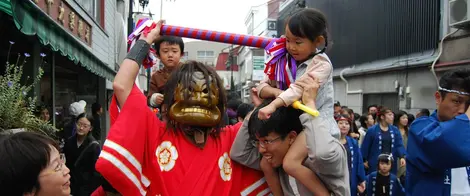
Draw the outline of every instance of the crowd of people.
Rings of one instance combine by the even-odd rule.
[[[152,29],[137,40],[122,63],[113,83],[114,93],[110,106],[111,128],[103,145],[93,136],[96,121],[85,115],[83,102],[73,103],[74,119],[65,127],[63,148],[59,143],[39,134],[24,132],[0,137],[0,193],[7,195],[202,195],[366,195],[370,196],[431,195],[470,195],[470,147],[470,108],[470,69],[451,70],[441,76],[435,96],[437,110],[431,114],[424,108],[415,116],[402,111],[393,111],[385,106],[371,105],[362,116],[334,101],[332,62],[325,53],[328,45],[327,19],[319,10],[305,8],[293,14],[286,23],[286,49],[298,66],[285,68],[289,71],[268,71],[265,81],[251,90],[251,103],[242,103],[238,95],[225,92],[222,81],[213,68],[196,61],[179,62],[185,48],[181,37],[160,36],[161,20]],[[146,59],[152,44],[165,67],[152,76],[150,92],[146,95],[134,84],[142,62]],[[320,112],[318,117],[294,108],[290,105],[297,100],[312,110]],[[93,113],[100,116],[101,107],[93,107]],[[50,117],[45,110],[37,114],[46,119]]]

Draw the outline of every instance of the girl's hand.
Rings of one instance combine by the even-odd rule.
[[[255,107],[257,107],[261,104],[263,100],[258,96],[258,90],[256,88],[252,88],[250,93],[250,97]]]
[[[366,188],[366,184],[365,181],[363,182],[357,186],[358,191],[359,193],[363,193],[364,192]]]
[[[258,113],[258,118],[261,120],[265,120],[269,118],[270,118],[271,114],[275,112],[276,108],[271,104],[268,105],[260,109]]]
[[[350,136],[355,139],[357,139],[361,136],[359,134],[355,133],[350,133]]]
[[[401,158],[400,161],[400,166],[402,167],[406,166],[406,162],[405,158]]]

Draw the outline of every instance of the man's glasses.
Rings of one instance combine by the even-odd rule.
[[[252,144],[257,147],[260,146],[264,148],[268,145],[269,145],[282,138],[280,136],[276,138],[271,140],[264,140],[260,142],[259,140],[252,140]]]

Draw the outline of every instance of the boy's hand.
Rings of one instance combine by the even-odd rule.
[[[258,96],[258,90],[256,88],[252,88],[250,94],[250,95],[252,102],[256,108],[257,107],[260,105],[261,105],[262,101],[263,100],[259,97]]]
[[[364,162],[364,166],[367,170],[369,168],[368,161]]]
[[[157,105],[161,105],[164,99],[164,96],[162,94],[158,93],[157,94],[155,101],[156,106]]]
[[[276,107],[271,104],[268,105],[260,109],[258,113],[258,118],[261,120],[265,120],[269,118],[270,118],[271,114],[275,112],[276,108]]]
[[[139,39],[146,41],[148,44],[152,45],[160,36],[160,30],[163,23],[164,25],[165,21],[163,20],[159,20],[161,21],[158,21],[155,28],[150,31],[147,35],[146,37],[143,33],[141,34]]]

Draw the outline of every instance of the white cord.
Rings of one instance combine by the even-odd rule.
[[[441,40],[438,47],[439,47],[439,51],[438,55],[433,62],[431,67],[431,71],[436,80],[438,88],[440,86],[439,84],[439,80],[435,72],[435,70],[434,68],[436,63],[440,58],[441,54],[442,56],[443,48],[443,43],[446,38],[454,34],[460,30],[461,29],[457,29],[452,32],[444,36]]]

